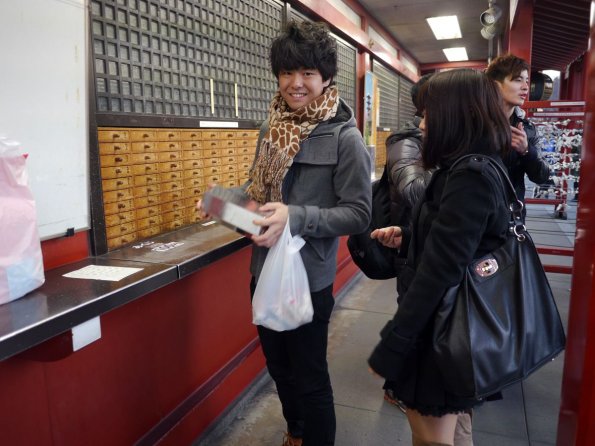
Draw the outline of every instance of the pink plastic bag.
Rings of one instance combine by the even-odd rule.
[[[0,305],[21,297],[42,285],[45,281],[40,241],[37,228],[35,203],[28,185],[27,176],[25,168],[26,157],[22,155],[14,155],[3,156],[0,151]]]

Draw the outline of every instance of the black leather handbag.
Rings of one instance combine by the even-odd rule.
[[[519,381],[550,361],[564,349],[565,341],[564,330],[552,292],[534,244],[523,223],[521,212],[522,206],[506,173],[498,163],[487,157],[510,205],[512,215],[509,234],[505,243],[494,251],[470,264],[461,284],[448,290],[435,316],[434,323],[433,346],[435,358],[443,376],[446,389],[451,393],[465,397],[483,398]],[[461,161],[470,156],[464,156],[452,166],[451,171]]]
[[[397,273],[394,264],[394,260],[397,250],[386,247],[370,237],[371,232],[376,229],[389,226],[391,223],[390,206],[390,196],[387,167],[385,166],[383,173],[380,179],[376,181],[372,184],[372,212],[370,225],[365,232],[349,236],[347,242],[347,246],[353,261],[367,277],[372,279],[383,280],[396,277]]]

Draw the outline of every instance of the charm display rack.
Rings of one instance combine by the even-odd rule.
[[[524,104],[527,115],[535,125],[539,136],[542,154],[550,165],[551,174],[548,184],[534,186],[532,197],[526,199],[526,204],[552,204],[554,208],[553,217],[564,220],[568,219],[568,199],[571,194],[573,200],[577,198],[579,193],[580,159],[580,152],[582,144],[583,126],[585,111],[585,101],[531,101]],[[553,247],[538,247],[538,253],[562,256],[573,256],[574,252],[573,248]],[[547,272],[571,273],[571,266],[543,265]]]

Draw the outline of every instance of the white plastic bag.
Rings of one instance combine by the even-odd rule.
[[[312,321],[313,310],[307,274],[299,251],[306,242],[299,236],[291,236],[288,221],[280,238],[269,250],[255,290],[252,303],[253,315],[253,323],[277,331],[291,330]]]
[[[37,228],[35,202],[28,186],[27,176],[25,166],[26,157],[18,152],[19,147],[15,144],[0,137],[0,304],[9,302],[20,297],[42,285],[45,280],[44,276],[43,261]]]

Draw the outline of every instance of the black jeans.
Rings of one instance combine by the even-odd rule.
[[[294,437],[303,439],[303,446],[321,446],[334,445],[336,423],[332,388],[328,371],[327,357],[328,324],[334,304],[332,285],[322,290],[311,294],[314,312],[313,321],[294,330],[277,332],[261,326],[257,327],[268,370],[276,385],[288,431]],[[251,281],[251,295],[255,288],[254,279]]]

